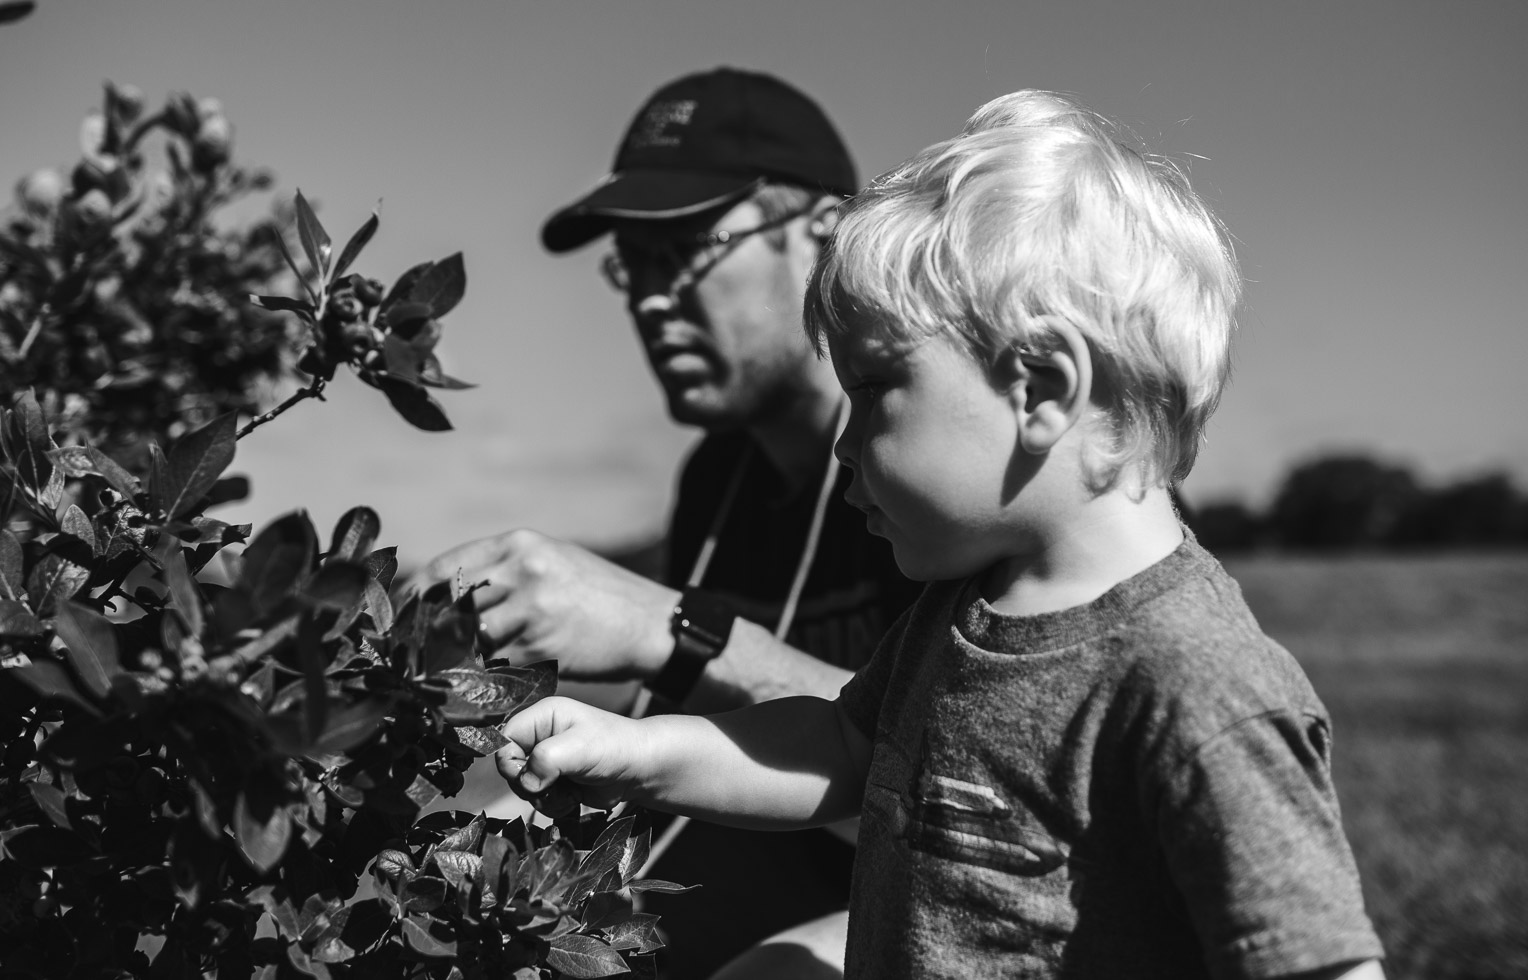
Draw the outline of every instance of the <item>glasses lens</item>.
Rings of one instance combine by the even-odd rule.
[[[603,275],[609,285],[618,292],[627,292],[630,286],[630,276],[618,253],[610,252],[603,257],[600,268]]]

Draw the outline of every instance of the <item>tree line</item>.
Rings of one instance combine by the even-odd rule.
[[[1427,485],[1406,467],[1361,455],[1339,455],[1316,459],[1291,469],[1270,505],[1261,512],[1240,501],[1213,502],[1199,507],[1180,501],[1186,521],[1206,548],[1223,553],[1267,549],[1312,550],[1483,548],[1520,548],[1528,546],[1528,499],[1505,472],[1494,472],[1440,485]]]

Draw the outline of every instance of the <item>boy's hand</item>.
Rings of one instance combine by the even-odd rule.
[[[579,803],[606,810],[635,793],[643,783],[645,750],[642,727],[637,721],[566,698],[554,697],[540,701],[511,718],[500,730],[511,741],[495,754],[496,769],[517,793],[543,813],[555,817],[571,811]]]

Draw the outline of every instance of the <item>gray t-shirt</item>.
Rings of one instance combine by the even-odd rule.
[[[842,693],[841,701],[857,727],[874,741],[851,895],[847,979],[1006,977],[1126,978],[1270,977],[1383,955],[1364,910],[1357,873],[1343,831],[1329,767],[1330,726],[1327,714],[1293,657],[1262,633],[1233,579],[1191,537],[1170,556],[1085,606],[1031,617],[1003,616],[982,600],[972,580],[931,584]]]

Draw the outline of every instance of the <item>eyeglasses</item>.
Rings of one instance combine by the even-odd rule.
[[[618,292],[630,295],[633,281],[632,267],[655,270],[669,284],[668,295],[674,297],[694,288],[719,262],[750,237],[783,227],[790,222],[811,212],[813,206],[809,205],[754,226],[738,230],[721,230],[674,236],[648,244],[619,246],[603,257],[600,270],[610,286]]]

